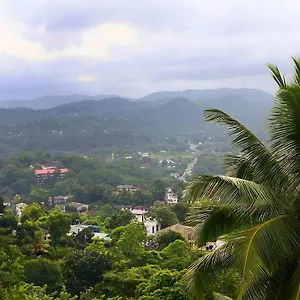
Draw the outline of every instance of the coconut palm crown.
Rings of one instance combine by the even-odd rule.
[[[202,257],[190,267],[185,277],[186,282],[191,289],[200,299],[209,283],[221,269],[232,268],[238,269],[242,278],[242,284],[238,299],[292,299],[300,299],[300,60],[293,57],[294,69],[294,75],[292,81],[287,81],[276,66],[268,65],[273,78],[278,86],[275,102],[267,122],[267,131],[269,138],[266,146],[248,129],[240,122],[222,111],[215,109],[206,110],[204,114],[205,120],[227,126],[232,139],[232,143],[237,149],[239,154],[228,156],[225,161],[225,165],[228,172],[226,176],[218,175],[198,175],[188,186],[185,196],[186,201],[199,203],[203,200],[210,200],[210,204],[196,210],[193,219],[199,226],[197,241],[199,245],[205,245],[207,241],[219,240],[223,242],[217,249]]]

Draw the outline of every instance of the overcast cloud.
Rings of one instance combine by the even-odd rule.
[[[154,91],[231,87],[243,87],[258,88],[270,92],[274,92],[274,86],[265,66],[267,62],[277,63],[282,70],[289,73],[290,67],[290,56],[300,54],[299,24],[300,4],[297,0],[251,0],[128,0],[0,0],[0,99],[31,98],[48,94],[67,94],[80,93],[93,94],[110,93],[133,97],[138,97]]]

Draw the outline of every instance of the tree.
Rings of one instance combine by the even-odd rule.
[[[27,220],[36,221],[43,216],[47,216],[47,212],[45,208],[40,205],[36,203],[34,203],[25,207],[22,213],[21,222],[24,223],[26,219]]]
[[[164,261],[162,265],[164,268],[182,270],[188,267],[190,260],[189,256],[188,249],[184,241],[180,240],[176,240],[170,244],[165,248],[161,251],[161,256],[163,257]]]
[[[225,268],[235,268],[241,273],[242,283],[238,299],[299,299],[300,263],[300,252],[295,250],[300,248],[300,204],[299,200],[300,168],[300,60],[293,57],[294,65],[294,78],[289,84],[276,66],[269,65],[272,75],[278,86],[275,103],[268,121],[269,142],[267,147],[248,129],[240,122],[220,110],[213,109],[205,111],[205,120],[215,122],[227,126],[233,139],[233,145],[238,148],[239,155],[232,155],[227,158],[226,165],[228,172],[227,176],[199,175],[188,186],[186,196],[187,201],[200,203],[203,198],[212,200],[212,205],[196,210],[195,215],[195,222],[200,221],[203,227],[198,238],[198,243],[203,246],[208,241],[219,239],[223,242],[217,249],[204,256],[192,266],[186,276],[187,284],[201,296],[205,293],[207,285],[214,277],[215,273]]]
[[[189,211],[189,208],[187,204],[182,202],[181,202],[172,206],[171,210],[175,213],[179,221],[180,222],[184,222]]]
[[[28,283],[32,283],[35,285],[42,286],[47,285],[47,292],[53,292],[60,289],[60,285],[62,284],[62,277],[59,269],[57,265],[51,261],[40,257],[39,258],[30,260],[25,263],[24,267],[24,271],[25,281]]]
[[[0,196],[0,213],[4,213],[5,211],[5,209],[4,200],[2,196]]]
[[[128,224],[134,219],[134,215],[128,210],[120,210],[120,211],[112,215],[112,217],[106,219],[105,222],[107,224],[105,224],[107,228],[112,229],[122,226],[126,226]]]
[[[158,234],[156,238],[156,242],[158,243],[158,250],[161,250],[166,247],[170,244],[177,240],[181,240],[184,241],[184,239],[183,235],[177,232],[170,230],[166,231],[159,234]]]
[[[150,279],[146,282],[138,285],[137,290],[137,299],[140,300],[186,300],[190,299],[187,294],[184,286],[181,281],[181,276],[182,278],[183,273],[178,271],[172,270],[174,271],[168,270],[157,271],[152,277],[151,275]]]
[[[45,223],[46,228],[49,230],[49,234],[51,235],[51,239],[53,244],[56,245],[63,236],[70,231],[71,227],[71,219],[70,215],[63,213],[56,211],[56,210],[49,214],[49,215]]]
[[[165,228],[175,224],[178,223],[178,220],[174,212],[173,212],[166,206],[160,206],[162,207],[157,207],[152,209],[150,213],[153,216],[159,220],[161,221],[161,228]]]
[[[123,232],[120,237],[117,244],[120,250],[127,258],[136,259],[144,250],[143,244],[142,243],[146,240],[147,236],[146,231],[143,224],[138,222],[132,222],[125,227]]]
[[[67,291],[68,291],[73,295],[77,295],[98,283],[103,280],[103,275],[105,271],[111,270],[112,264],[109,256],[105,254],[94,251],[89,250],[85,253],[82,251],[75,251],[66,256],[62,265],[62,272],[66,282]]]

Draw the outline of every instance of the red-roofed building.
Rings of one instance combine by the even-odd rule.
[[[36,170],[34,171],[37,178],[38,183],[42,185],[46,182],[45,181],[55,177],[55,175],[57,179],[59,179],[63,178],[68,171],[68,169],[67,168],[63,168],[61,169],[44,169]]]

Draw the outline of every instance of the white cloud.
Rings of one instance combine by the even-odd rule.
[[[88,82],[92,82],[94,81],[94,77],[91,75],[80,75],[82,76],[78,76],[77,79],[79,81]]]
[[[0,43],[0,53],[14,57],[40,61],[56,59],[60,57],[67,57],[90,56],[100,59],[107,59],[114,47],[125,47],[133,45],[138,42],[138,30],[134,28],[124,24],[110,23],[106,23],[81,33],[78,33],[82,42],[78,45],[71,45],[59,50],[47,50],[42,43],[26,40],[22,35],[22,29],[18,32],[14,30],[6,23],[2,23],[0,26],[0,34],[1,38]],[[38,35],[42,36],[44,31],[44,27],[39,27],[37,30]],[[22,25],[17,28],[26,29],[26,25]]]

